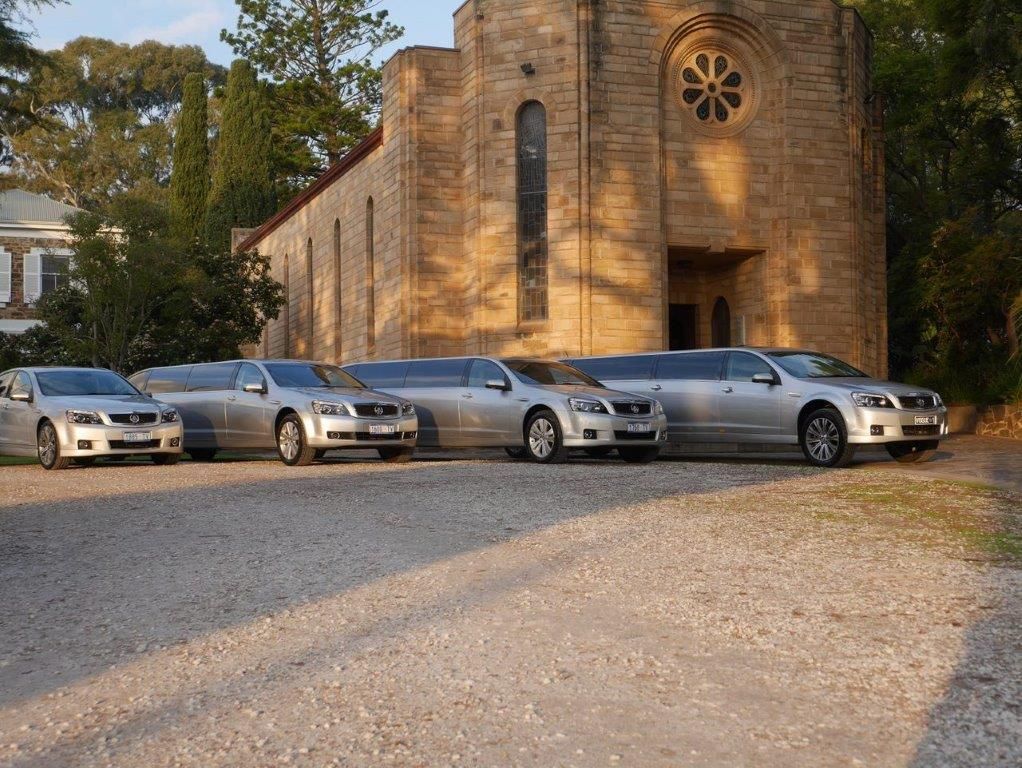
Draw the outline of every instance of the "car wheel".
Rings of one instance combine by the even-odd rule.
[[[198,448],[194,449],[185,449],[193,461],[202,462],[209,462],[213,460],[217,453],[217,449],[203,448]]]
[[[562,432],[557,417],[552,411],[542,410],[532,415],[526,425],[525,433],[526,437],[526,445],[525,449],[529,458],[538,463],[562,463],[568,458],[568,451],[563,442]]]
[[[289,466],[307,466],[315,460],[315,449],[308,446],[302,423],[299,417],[294,414],[289,414],[280,421],[277,430],[277,444],[278,454],[282,462]]]
[[[641,464],[650,463],[656,460],[660,453],[660,446],[645,446],[643,447],[628,447],[618,448],[619,455],[625,462]]]
[[[149,456],[155,465],[162,466],[169,466],[177,464],[180,460],[181,456],[180,454],[169,454],[164,453],[160,454],[153,454]]]
[[[72,464],[72,459],[62,456],[59,443],[59,439],[55,427],[47,420],[39,428],[37,435],[37,445],[39,461],[45,470],[62,470],[67,468]]]
[[[389,463],[406,463],[411,461],[415,450],[411,448],[392,448],[380,448],[377,450],[382,461]]]
[[[71,460],[75,466],[85,467],[89,467],[94,465],[96,461],[96,457],[86,457],[82,458],[78,458]]]
[[[528,451],[523,447],[506,447],[505,451],[510,458],[518,460],[522,460],[528,458]]]
[[[598,448],[588,448],[584,451],[589,458],[598,459],[602,459],[608,457],[613,451],[613,449],[608,447],[602,447]]]
[[[919,463],[928,461],[933,458],[939,446],[939,441],[919,441],[911,442],[889,443],[885,445],[889,455],[899,463]]]
[[[838,411],[832,408],[821,408],[811,413],[804,419],[800,433],[800,441],[803,452],[808,462],[816,467],[833,468],[848,466],[854,456],[856,448],[848,443],[847,432],[843,419]]]

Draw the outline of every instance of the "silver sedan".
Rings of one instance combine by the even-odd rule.
[[[144,395],[122,377],[108,370],[75,368],[24,368],[0,373],[0,454],[15,456],[37,456],[45,469],[64,469],[72,464],[87,465],[102,457],[121,457],[139,454],[149,455],[156,464],[177,463],[182,451],[183,431],[178,412],[172,407]]]

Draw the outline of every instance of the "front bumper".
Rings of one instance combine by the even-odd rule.
[[[134,427],[99,425],[73,424],[63,422],[55,424],[60,443],[61,455],[72,458],[84,458],[120,455],[155,454],[178,454],[182,452],[183,436],[183,425],[179,422]],[[148,433],[151,439],[142,443],[125,443],[124,438],[127,433]]]
[[[667,420],[665,415],[629,418],[608,414],[597,414],[571,411],[564,425],[563,443],[567,448],[589,448],[663,445],[667,439]],[[644,433],[629,433],[629,424],[649,424],[649,431]]]
[[[855,419],[846,419],[848,430],[848,441],[852,444],[881,444],[933,440],[941,440],[948,435],[947,408],[941,408],[926,410],[906,410],[894,408],[855,408]],[[916,424],[917,419],[934,421],[934,424]]]
[[[318,449],[340,450],[346,448],[371,449],[381,447],[413,447],[417,444],[418,428],[418,420],[415,416],[392,419],[368,419],[345,416],[327,416],[315,414],[307,414],[302,417],[308,442],[311,447]],[[393,435],[371,435],[370,427],[375,425],[394,426]]]

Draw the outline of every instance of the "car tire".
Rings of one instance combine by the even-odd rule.
[[[84,467],[89,467],[94,465],[96,461],[96,457],[86,457],[82,458],[77,458],[72,460],[72,462],[75,466]]]
[[[185,449],[193,461],[200,462],[209,462],[213,460],[217,454],[217,450],[209,448],[198,448],[194,449]]]
[[[61,454],[59,439],[55,428],[51,422],[45,420],[40,426],[37,432],[37,454],[40,462],[45,470],[63,470],[68,468],[73,460]]]
[[[525,448],[528,458],[537,463],[551,464],[562,463],[568,459],[568,449],[564,446],[563,433],[556,415],[551,410],[541,410],[532,415],[528,420],[525,427],[525,433],[526,443]]]
[[[939,446],[939,441],[917,441],[915,442],[907,442],[889,443],[885,445],[890,456],[899,463],[920,463],[928,461],[933,458]]]
[[[527,451],[524,447],[506,447],[505,451],[510,458],[518,460],[523,460],[529,458],[529,455]]]
[[[601,447],[597,448],[590,448],[584,449],[585,454],[592,459],[603,459],[608,457],[612,453],[614,449],[607,447]]]
[[[170,454],[162,453],[160,454],[151,454],[150,457],[153,463],[158,466],[170,466],[175,465],[180,461],[181,455],[179,454]]]
[[[642,464],[650,463],[656,460],[659,456],[661,450],[659,446],[645,446],[641,447],[622,447],[618,448],[618,452],[621,458],[627,463]]]
[[[814,466],[824,468],[838,468],[848,466],[855,454],[857,447],[848,443],[846,426],[840,413],[835,408],[821,408],[814,411],[804,418],[800,430],[800,444],[806,460]]]
[[[281,419],[277,427],[277,433],[276,440],[278,455],[281,461],[288,466],[309,466],[315,459],[316,449],[309,447],[301,420],[297,415],[292,413]]]
[[[377,449],[381,460],[387,463],[392,463],[397,464],[410,462],[413,458],[414,452],[414,448],[399,448],[390,447],[386,448],[381,448]]]

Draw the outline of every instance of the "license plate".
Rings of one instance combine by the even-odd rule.
[[[152,441],[152,432],[129,432],[127,433],[123,433],[123,442],[128,443],[140,443]]]
[[[396,433],[396,425],[369,425],[369,435],[391,435]]]
[[[629,423],[627,430],[630,433],[634,433],[647,434],[651,432],[651,425],[647,423]]]
[[[915,419],[915,425],[919,426],[936,425],[937,423],[937,416],[916,416]]]

